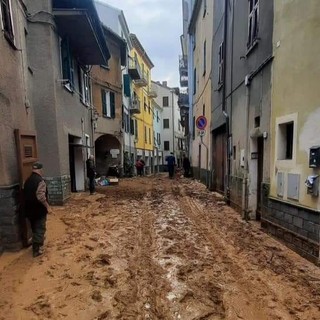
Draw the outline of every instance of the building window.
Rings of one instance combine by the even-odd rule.
[[[203,114],[202,112],[203,116],[205,116],[206,108],[205,104],[203,104]]]
[[[86,134],[85,135],[85,140],[86,152],[86,156],[88,160],[90,155],[91,154],[90,141],[90,136]]]
[[[163,99],[163,107],[168,107],[169,105],[169,97],[168,96],[164,96]]]
[[[138,123],[137,119],[135,119],[134,126],[135,139],[138,139]]]
[[[160,133],[157,133],[157,142],[160,147],[161,144],[161,137]]]
[[[85,105],[90,106],[91,104],[91,85],[90,78],[88,72],[89,71],[84,71],[81,67],[80,70],[80,84],[81,96],[81,100]]]
[[[147,137],[147,128],[148,127],[144,126],[144,134],[145,138],[145,142],[146,144],[148,140]]]
[[[206,73],[206,62],[207,58],[206,57],[206,41],[204,41],[203,50],[203,77]]]
[[[205,17],[207,10],[207,1],[205,0],[203,2],[203,17]]]
[[[5,37],[12,43],[14,43],[14,34],[12,17],[10,0],[0,0],[1,4],[1,8],[0,6],[1,11],[2,23],[2,28],[4,32]]]
[[[291,160],[293,157],[293,153],[294,131],[294,122],[291,122],[293,121],[285,123],[279,124],[278,129],[278,160]]]
[[[103,116],[109,118],[115,118],[115,96],[114,92],[109,91],[101,89],[102,102],[102,106]]]
[[[131,135],[135,135],[135,125],[134,121],[130,116],[130,121],[129,119],[130,123],[130,133]],[[136,137],[137,139],[137,136]]]
[[[197,82],[197,72],[195,67],[193,77],[193,92],[194,96],[196,94]]]
[[[74,62],[72,57],[68,39],[66,38],[65,38],[61,40],[61,52],[62,70],[63,78],[65,81],[65,87],[71,91],[73,91],[74,87]]]
[[[164,149],[165,151],[169,151],[170,149],[170,142],[168,141],[164,141]]]
[[[151,128],[149,128],[149,144],[151,144]]]
[[[163,128],[165,129],[169,129],[169,119],[163,119]]]
[[[158,124],[160,119],[159,117],[159,113],[157,109],[156,114],[156,118]]]
[[[149,102],[148,107],[148,111],[150,115],[151,113],[151,103]]]
[[[258,38],[258,34],[259,14],[259,0],[249,0],[249,8],[248,27],[248,41],[247,45],[248,49],[252,47],[256,42]]]
[[[223,84],[224,78],[223,80],[224,66],[224,43],[222,42],[219,47],[218,64],[218,84],[221,85]]]
[[[147,109],[148,105],[147,107],[146,97],[144,97],[144,111],[147,111]]]

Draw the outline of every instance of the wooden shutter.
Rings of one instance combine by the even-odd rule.
[[[104,116],[108,115],[107,114],[107,110],[106,99],[106,94],[105,90],[102,89],[101,91],[102,103],[102,111]]]
[[[114,92],[110,92],[110,104],[111,114],[111,118],[115,118],[115,94]]]
[[[131,80],[129,74],[126,74],[123,76],[124,80],[124,95],[128,97],[131,97],[131,91],[130,84]]]

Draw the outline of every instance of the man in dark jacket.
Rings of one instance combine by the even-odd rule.
[[[32,169],[32,173],[30,177],[25,181],[24,186],[25,211],[26,215],[30,222],[32,231],[32,238],[33,256],[36,257],[42,254],[43,250],[44,238],[46,230],[46,226],[47,214],[50,209],[47,199],[47,189],[46,184],[42,176],[42,164],[38,163],[33,163]]]
[[[190,167],[191,167],[189,159],[185,154],[183,160],[184,175],[185,177],[189,177],[190,173]]]
[[[91,195],[95,193],[95,180],[96,170],[94,162],[94,156],[92,155],[90,155],[88,160],[86,161],[87,171],[87,176],[89,179],[89,187],[90,193]]]
[[[173,178],[175,169],[176,161],[175,157],[173,153],[171,153],[166,159],[168,167],[169,177],[171,179]]]

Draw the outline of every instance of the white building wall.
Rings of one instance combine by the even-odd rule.
[[[156,103],[163,108],[162,117],[162,132],[161,136],[162,136],[163,157],[164,161],[167,156],[172,152],[173,152],[176,158],[180,162],[183,156],[183,150],[180,150],[179,139],[184,140],[184,130],[180,123],[181,120],[180,115],[180,110],[178,104],[178,95],[176,94],[174,89],[166,86],[166,83],[163,82],[162,84],[158,83],[153,83],[157,91],[157,98],[155,98]],[[168,106],[163,106],[163,97],[168,97]],[[169,118],[169,128],[164,128],[164,120]],[[169,141],[169,150],[165,150],[165,141]]]

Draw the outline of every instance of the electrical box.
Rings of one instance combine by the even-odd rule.
[[[319,176],[317,175],[313,175],[315,176],[308,176],[308,177],[305,182],[305,184],[307,188],[307,194],[311,195],[315,197],[318,197],[319,195]]]
[[[320,146],[314,146],[310,148],[309,161],[309,167],[312,168],[319,168],[320,166]]]

